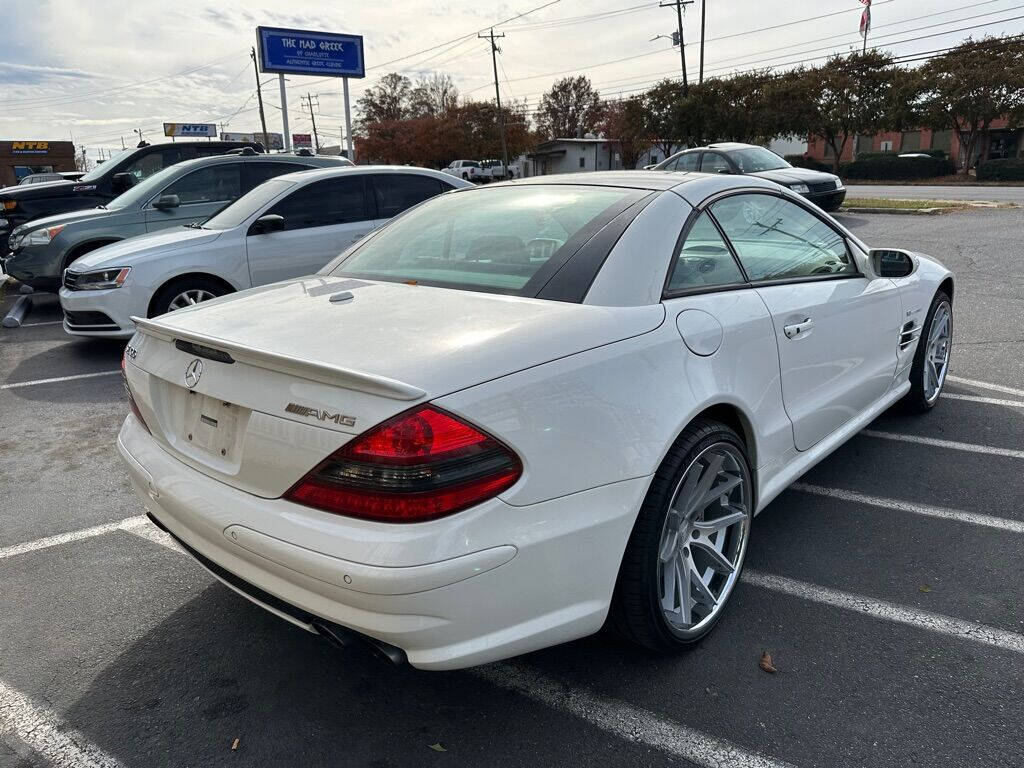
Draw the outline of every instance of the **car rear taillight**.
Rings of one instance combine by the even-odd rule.
[[[285,499],[337,514],[388,522],[419,522],[438,518],[467,508],[499,494],[513,485],[523,472],[519,459],[507,446],[463,421],[432,406],[419,406],[384,422],[345,445],[318,465],[285,494]]]
[[[133,396],[127,380],[126,371],[126,357],[123,355],[121,363],[121,372],[123,385],[127,395],[131,411],[146,431],[151,434],[151,432],[142,415]]]

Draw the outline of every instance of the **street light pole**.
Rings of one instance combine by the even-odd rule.
[[[707,0],[701,0],[701,26],[700,47],[699,84],[703,83],[704,65],[705,33],[706,10]]]

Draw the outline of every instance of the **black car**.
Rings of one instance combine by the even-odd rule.
[[[840,178],[833,174],[792,166],[780,156],[763,147],[740,143],[715,143],[707,146],[685,150],[670,157],[653,168],[658,170],[707,172],[758,176],[787,187],[813,202],[825,211],[836,211],[845,199],[846,190]]]
[[[77,180],[6,188],[0,192],[0,237],[6,237],[18,226],[41,217],[95,207],[107,203],[143,179],[164,168],[185,160],[223,154],[231,150],[249,147],[262,153],[263,145],[251,142],[204,141],[182,141],[152,145],[147,144],[123,151],[93,169]]]

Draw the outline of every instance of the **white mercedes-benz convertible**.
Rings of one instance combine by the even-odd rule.
[[[410,209],[311,276],[253,289],[138,323],[123,364],[132,409],[117,440],[135,486],[154,521],[226,585],[290,622],[343,643],[358,640],[424,669],[450,669],[487,662],[588,635],[607,625],[642,646],[666,652],[694,645],[718,622],[741,573],[753,516],[797,478],[897,401],[919,412],[935,406],[944,383],[951,350],[953,280],[950,271],[926,256],[902,250],[872,250],[817,207],[778,185],[751,177],[625,171],[530,179],[444,194]]]

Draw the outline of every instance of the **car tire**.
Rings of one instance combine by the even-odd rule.
[[[164,286],[155,294],[150,306],[149,317],[154,317],[182,308],[190,303],[199,303],[229,293],[223,284],[208,278],[196,276],[177,279]]]
[[[468,173],[463,172],[462,175],[463,180],[469,181],[469,177]]]
[[[745,444],[733,429],[717,421],[699,418],[688,426],[669,451],[653,479],[626,546],[609,613],[608,627],[630,642],[660,654],[688,649],[701,641],[719,621],[741,573],[754,509],[753,478]],[[686,593],[689,609],[683,608],[683,591],[677,568],[688,563],[697,573],[687,568]],[[689,512],[689,499],[709,499],[719,487],[732,489]],[[735,522],[709,536],[708,532],[714,524],[734,517]],[[708,558],[708,544],[719,548],[719,558]],[[728,561],[731,569],[727,576],[721,560]],[[699,589],[692,577],[699,578],[704,590]],[[712,608],[708,598],[719,597]],[[673,517],[676,522],[673,539]]]
[[[923,413],[932,409],[937,403],[946,379],[950,360],[952,341],[952,300],[943,290],[936,293],[928,310],[911,367],[910,376],[911,388],[903,400],[904,409],[912,413]],[[940,356],[945,361],[937,366],[935,360]],[[936,327],[937,322],[945,325],[945,333],[941,327]]]

